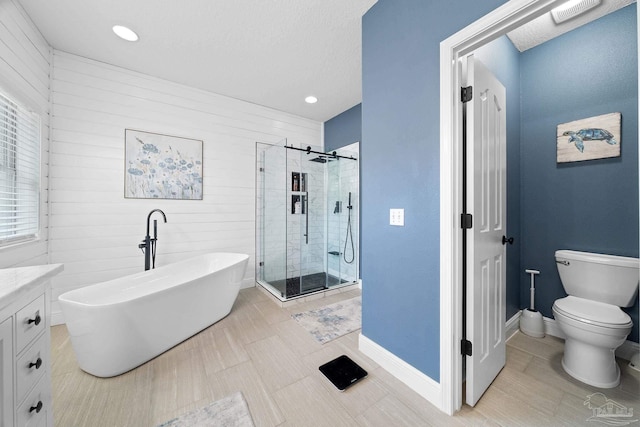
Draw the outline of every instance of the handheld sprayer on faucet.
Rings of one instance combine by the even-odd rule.
[[[151,268],[155,268],[156,245],[157,239],[157,220],[154,220],[154,236],[155,237],[151,238],[150,233],[150,221],[151,217],[154,212],[158,212],[162,215],[165,224],[167,221],[166,216],[162,210],[158,209],[154,209],[148,214],[147,221],[146,235],[143,241],[138,246],[143,252],[145,256],[145,270],[149,270]]]

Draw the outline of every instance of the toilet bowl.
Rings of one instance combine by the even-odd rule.
[[[631,318],[618,307],[608,304],[588,300],[571,296],[556,301],[553,306],[553,313],[560,329],[566,336],[562,366],[567,373],[582,382],[601,388],[611,388],[617,386],[620,381],[620,370],[615,360],[615,350],[624,343],[633,326]]]
[[[638,289],[639,260],[635,258],[563,250],[556,252],[556,261],[563,286],[568,296],[555,301],[552,310],[558,326],[565,335],[565,344],[562,362],[563,369],[570,375],[578,380],[595,387],[606,388],[616,387],[620,381],[620,370],[615,360],[615,350],[624,343],[633,326],[632,319],[619,307],[628,307],[634,304]]]

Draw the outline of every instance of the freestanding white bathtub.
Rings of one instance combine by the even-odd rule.
[[[80,368],[96,377],[112,377],[128,371],[146,362],[223,318],[229,313],[237,297],[248,260],[248,255],[231,253],[210,253],[154,269],[64,293],[58,298]]]

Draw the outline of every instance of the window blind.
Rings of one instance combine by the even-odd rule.
[[[38,114],[31,112],[0,93],[0,246],[36,238],[39,230],[40,166],[40,118]]]

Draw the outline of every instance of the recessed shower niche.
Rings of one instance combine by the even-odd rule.
[[[306,211],[305,207],[307,203],[306,185],[305,182],[307,178],[307,174],[299,172],[291,172],[291,214],[300,214],[304,215]]]
[[[358,281],[358,205],[359,183],[358,142],[331,153],[326,153],[319,147],[297,147],[285,141],[275,145],[257,143],[256,240],[256,277],[259,284],[282,301],[339,286],[350,285]]]

